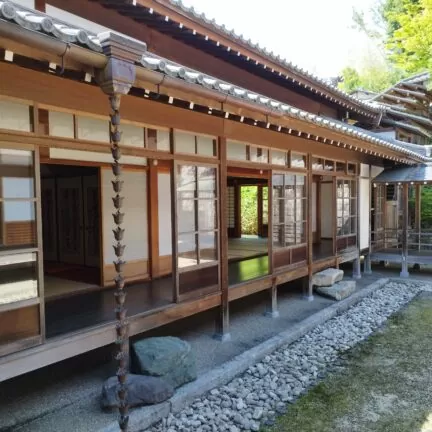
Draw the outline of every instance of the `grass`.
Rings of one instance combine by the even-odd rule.
[[[286,414],[280,417],[274,427],[265,430],[269,432],[398,432],[432,432],[432,294],[422,294],[405,309],[389,319],[385,328],[351,351],[345,357],[346,368],[340,373],[330,375],[290,406]]]

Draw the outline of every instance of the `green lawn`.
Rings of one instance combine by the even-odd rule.
[[[373,336],[346,356],[346,368],[340,373],[332,374],[289,407],[287,413],[279,418],[275,426],[265,431],[272,432],[282,431],[299,432],[432,432],[432,294],[422,294],[404,310],[390,318],[384,330]]]

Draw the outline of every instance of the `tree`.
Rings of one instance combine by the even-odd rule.
[[[388,0],[387,3],[397,2],[398,4],[392,8],[388,7],[384,12],[384,16],[388,24],[389,30],[389,37],[386,45],[390,52],[389,59],[396,65],[409,73],[416,73],[426,69],[432,70],[432,0]]]

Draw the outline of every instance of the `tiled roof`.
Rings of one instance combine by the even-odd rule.
[[[41,32],[61,40],[67,43],[71,43],[83,46],[97,52],[101,52],[102,50],[100,43],[96,35],[90,33],[83,29],[50,17],[40,12],[25,7],[9,1],[4,1],[0,0],[0,20],[3,19],[7,21],[14,22],[20,26],[29,30]]]
[[[164,74],[243,100],[261,107],[265,107],[277,114],[301,120],[344,135],[349,136],[402,153],[410,157],[429,160],[422,154],[372,134],[367,131],[336,120],[327,118],[313,114],[251,91],[168,60],[148,53],[144,53],[141,60],[141,64],[144,68],[157,71]],[[102,51],[97,36],[71,25],[50,17],[40,12],[25,8],[9,1],[0,1],[0,25],[3,20],[15,23],[23,28],[43,33],[50,37],[54,37],[63,41],[80,45],[97,52]]]
[[[243,88],[176,63],[160,57],[148,53],[141,58],[141,63],[145,68],[158,71],[172,77],[181,79],[193,84],[196,84],[255,104],[269,108],[275,112],[289,117],[299,119],[322,127],[331,130],[369,142],[414,156],[425,157],[421,154],[413,151],[392,142],[385,140],[380,137],[365,130],[333,119],[313,114]]]
[[[234,29],[228,29],[225,25],[216,23],[216,20],[208,17],[203,13],[198,11],[192,6],[185,5],[182,0],[168,0],[170,4],[176,8],[180,9],[183,13],[191,18],[200,22],[205,26],[213,28],[213,30],[220,32],[229,38],[246,46],[250,49],[255,51],[262,56],[284,68],[288,69],[311,80],[324,87],[339,97],[348,100],[352,103],[362,106],[369,111],[380,112],[380,108],[375,105],[351,95],[329,83],[329,81],[321,78],[316,75],[285,59],[255,42],[241,34],[236,33]]]
[[[408,183],[413,182],[417,183],[422,182],[432,182],[432,164],[428,164],[411,166],[409,167],[403,167],[387,170],[384,171],[380,174],[374,179],[374,183]]]

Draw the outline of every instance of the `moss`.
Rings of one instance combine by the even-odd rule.
[[[343,357],[346,367],[343,372],[328,377],[293,404],[288,410],[268,432],[285,431],[308,432],[346,432],[406,432],[419,431],[432,411],[432,396],[428,390],[432,387],[432,374],[430,374],[430,360],[432,356],[432,344],[430,336],[432,325],[432,296],[423,296],[410,304],[407,308],[391,317],[383,331],[374,335]]]

